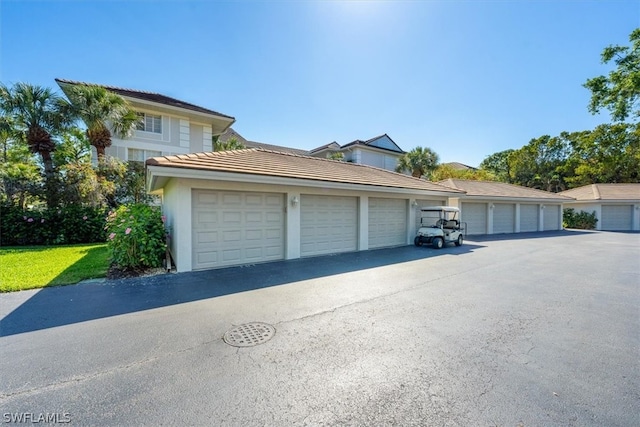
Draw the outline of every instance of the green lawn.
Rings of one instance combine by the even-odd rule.
[[[0,292],[7,292],[58,285],[73,284],[86,279],[105,277],[109,266],[109,257],[106,244],[85,244],[84,245],[50,246],[18,247],[0,248]]]

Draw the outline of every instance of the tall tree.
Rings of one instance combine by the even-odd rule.
[[[410,172],[413,177],[419,178],[424,176],[428,176],[431,172],[435,170],[439,162],[439,158],[437,154],[429,148],[418,146],[401,157],[400,158],[396,167],[396,171],[401,173]]]
[[[497,179],[493,173],[484,169],[466,169],[462,170],[458,169],[454,169],[451,165],[445,164],[439,164],[436,168],[430,175],[430,181],[440,181],[451,178],[455,179],[459,179],[479,181],[496,181]]]
[[[114,135],[120,138],[125,138],[131,136],[140,120],[136,112],[124,98],[100,86],[80,84],[64,86],[65,93],[69,99],[68,107],[70,114],[81,119],[87,127],[86,134],[90,144],[97,149],[98,162],[104,161],[106,148],[111,146],[112,130]]]
[[[567,175],[566,180],[572,188],[593,183],[635,183],[640,182],[640,124],[616,123],[618,124],[604,124],[597,127],[592,131],[565,133],[560,136],[566,138],[572,148],[572,152],[564,167]]]
[[[509,167],[508,159],[509,155],[515,151],[514,149],[508,149],[503,151],[495,153],[486,157],[481,163],[479,168],[494,175],[499,181],[510,182]]]
[[[17,83],[10,87],[0,84],[0,108],[5,116],[10,117],[14,124],[14,128],[20,138],[26,141],[30,151],[41,156],[45,178],[45,197],[48,207],[55,207],[58,203],[57,188],[55,180],[55,173],[52,155],[56,147],[55,137],[64,127],[70,123],[69,116],[64,114],[61,98],[50,89],[25,83]]]
[[[601,55],[602,63],[607,64],[612,61],[617,65],[607,76],[600,76],[588,79],[584,86],[591,91],[592,96],[588,108],[591,113],[596,114],[603,108],[608,109],[614,121],[624,121],[629,117],[640,118],[640,28],[636,28],[630,35],[631,46],[612,45],[604,49]]]
[[[569,148],[567,142],[564,138],[546,135],[532,140],[523,147],[510,153],[507,160],[510,174],[510,182],[533,188],[556,192],[566,189],[566,183],[564,179],[563,167],[569,155]]]

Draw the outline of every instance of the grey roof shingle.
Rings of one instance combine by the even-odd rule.
[[[467,180],[457,179],[449,179],[438,182],[448,187],[464,191],[466,192],[467,196],[471,196],[492,198],[494,197],[499,198],[544,199],[559,201],[568,201],[572,198],[557,193],[553,193],[512,184],[500,182]]]
[[[405,189],[434,191],[446,193],[462,194],[462,191],[449,188],[438,184],[390,171],[369,166],[262,149],[255,148],[239,150],[218,152],[207,152],[191,154],[160,157],[155,157],[147,160],[146,165],[152,166],[247,174],[330,182]]]
[[[640,200],[640,183],[607,183],[603,184],[592,184],[564,191],[558,194],[560,194],[574,198],[579,201],[610,200]]]
[[[164,95],[156,93],[118,87],[91,83],[82,82],[56,78],[55,81],[64,89],[64,85],[75,85],[98,86],[120,95],[153,102],[194,111],[206,114],[219,116],[229,119],[235,120],[235,118],[221,113]]]

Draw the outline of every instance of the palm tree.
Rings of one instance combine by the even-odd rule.
[[[434,171],[438,164],[439,159],[437,154],[428,147],[423,148],[418,146],[400,158],[396,170],[398,172],[402,172],[409,171],[413,177],[419,178],[425,176]]]
[[[104,160],[106,148],[111,146],[112,130],[114,135],[120,138],[125,138],[131,136],[140,120],[139,116],[126,100],[119,95],[109,91],[101,86],[81,84],[62,87],[69,100],[68,108],[72,115],[81,119],[87,127],[86,134],[90,144],[96,148],[99,163]]]
[[[17,83],[10,87],[0,84],[0,109],[5,117],[13,122],[14,128],[19,137],[26,141],[31,152],[40,155],[44,169],[46,202],[48,207],[54,207],[58,204],[57,191],[55,183],[55,173],[52,154],[56,147],[56,142],[54,138],[66,125],[70,124],[71,117],[65,115],[61,102],[61,98],[50,89],[25,83]]]
[[[225,151],[238,150],[246,148],[244,144],[234,137],[227,139],[229,140],[221,141],[216,138],[214,139],[213,148],[214,151]]]

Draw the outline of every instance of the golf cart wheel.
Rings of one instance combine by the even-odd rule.
[[[463,242],[463,236],[461,235],[459,235],[455,243],[456,246],[462,246]]]
[[[443,248],[444,244],[444,242],[443,238],[439,237],[437,237],[433,239],[433,246],[435,249],[439,249]]]
[[[416,236],[414,240],[414,245],[418,247],[422,246],[422,241],[420,237],[421,236]]]

